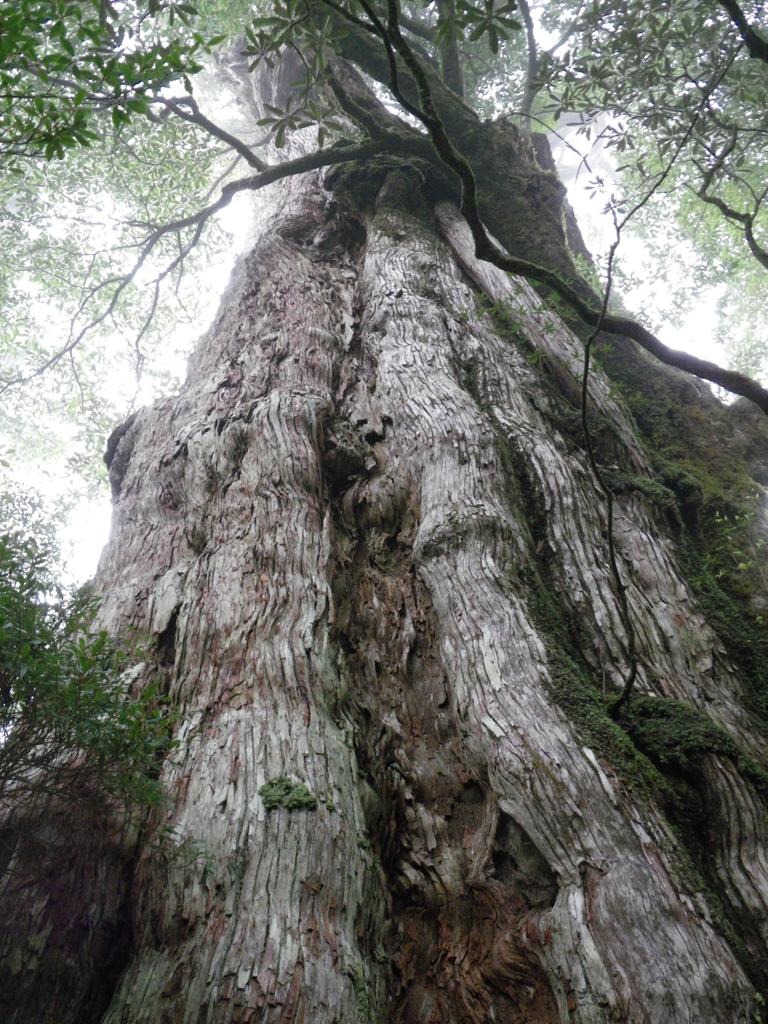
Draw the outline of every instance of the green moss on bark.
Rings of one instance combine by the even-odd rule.
[[[680,771],[686,773],[694,771],[703,756],[714,754],[729,758],[762,795],[768,798],[768,774],[743,753],[734,739],[706,715],[688,704],[675,700],[641,696],[633,699],[624,708],[620,723],[638,748],[662,771]]]
[[[612,719],[609,713],[610,702],[597,685],[593,672],[578,653],[578,645],[569,630],[558,601],[538,572],[528,578],[528,606],[538,630],[546,643],[550,692],[556,703],[561,707],[575,727],[582,741],[593,750],[598,757],[609,764],[627,790],[642,802],[649,799],[674,801],[674,795],[662,773],[636,744],[621,725]]]
[[[317,798],[305,784],[293,780],[286,776],[277,776],[260,787],[259,793],[267,810],[274,810],[282,807],[290,811],[297,810],[315,810],[317,806]]]
[[[760,452],[768,447],[768,431],[764,423],[718,403],[701,384],[657,368],[624,348],[619,339],[600,348],[610,372],[621,379],[620,390],[640,429],[640,436],[655,473],[656,487],[635,487],[671,514],[678,525],[678,553],[683,572],[709,625],[715,630],[744,681],[752,711],[768,720],[768,597],[766,593],[765,538],[757,528],[766,494],[760,484]],[[651,393],[646,377],[652,372],[654,388]],[[670,508],[669,495],[673,495],[678,510]]]

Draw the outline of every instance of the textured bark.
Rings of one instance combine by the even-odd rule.
[[[72,911],[81,914],[80,934],[61,926],[61,885],[40,884],[24,915],[24,940],[5,934],[7,986],[9,1023],[96,1021],[106,1024],[399,1021],[405,1024],[751,1022],[765,953],[768,882],[765,799],[733,756],[702,754],[698,782],[705,820],[696,873],[659,797],[617,762],[631,743],[600,705],[600,690],[616,692],[627,666],[626,638],[609,567],[603,504],[576,426],[580,342],[527,285],[477,261],[466,229],[451,203],[424,200],[413,171],[371,171],[353,197],[350,177],[334,176],[334,193],[315,175],[272,186],[251,252],[238,265],[214,327],[198,344],[182,394],[141,412],[113,443],[114,532],[99,569],[103,624],[117,633],[139,628],[152,638],[141,678],[162,678],[176,713],[178,746],[161,769],[169,800],[140,842],[126,830],[96,862],[73,854]],[[766,742],[747,700],[744,679],[700,611],[682,570],[673,525],[640,488],[617,493],[616,539],[638,642],[638,692],[684,701],[712,719],[759,764],[766,762]],[[598,369],[589,389],[603,460],[650,482],[653,474],[628,412]],[[262,787],[284,776],[309,788],[293,809],[273,806]],[[575,707],[585,679],[594,692],[592,735]],[[120,981],[106,967],[110,942],[122,951]],[[46,970],[49,963],[70,964],[78,985]]]

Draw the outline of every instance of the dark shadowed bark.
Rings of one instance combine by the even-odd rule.
[[[603,349],[604,364],[622,378],[645,434],[601,368],[591,375],[590,400],[601,462],[615,483],[615,538],[637,643],[639,675],[626,718],[615,723],[606,710],[627,672],[627,639],[609,566],[603,498],[585,455],[577,410],[583,345],[527,284],[477,260],[467,227],[448,198],[425,189],[422,171],[372,165],[270,185],[252,251],[239,262],[215,325],[197,345],[183,391],[139,413],[119,440],[111,468],[115,502],[113,533],[98,573],[102,623],[116,634],[139,628],[152,638],[142,678],[162,678],[177,716],[177,746],[161,768],[169,802],[144,830],[94,835],[98,857],[77,854],[28,892],[16,930],[2,932],[7,1022],[154,1024],[402,1022],[406,1024],[752,1022],[766,978],[766,741],[748,658],[761,650],[750,637],[735,651],[695,585],[695,486],[652,457],[653,407],[674,431],[691,431],[691,451],[717,442],[755,487],[765,469],[765,427],[744,411],[728,410],[676,372],[660,371],[619,341]],[[524,254],[538,222],[540,251],[564,244],[561,192],[516,131],[476,125],[488,225],[511,251]],[[693,728],[707,734],[687,766],[662,757],[649,739],[647,720],[669,721],[683,708],[688,716],[672,738],[681,752]]]

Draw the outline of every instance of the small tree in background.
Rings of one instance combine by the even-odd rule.
[[[127,655],[102,631],[94,630],[95,601],[85,588],[73,592],[59,582],[60,571],[53,527],[36,499],[25,495],[3,499],[0,539],[0,808],[5,810],[10,798],[16,808],[38,800],[87,801],[96,788],[130,804],[148,805],[157,801],[161,791],[153,773],[159,756],[168,748],[168,725],[156,687],[151,686],[134,700],[129,694],[131,678]]]

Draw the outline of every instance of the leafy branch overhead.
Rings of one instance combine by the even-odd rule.
[[[765,184],[768,179],[765,112],[768,101],[768,69],[747,41],[747,21],[752,40],[765,35],[764,14],[759,4],[702,5],[688,0],[657,7],[631,2],[619,14],[608,4],[585,5],[572,26],[566,49],[546,54],[536,63],[534,87],[536,113],[555,118],[570,131],[577,126],[585,142],[609,153],[628,203],[652,187],[684,135],[689,135],[655,201],[637,221],[650,248],[662,255],[668,247],[671,227],[692,249],[696,286],[725,288],[732,297],[718,327],[732,350],[739,351],[747,337],[765,336],[764,300],[745,313],[743,296],[764,290],[765,254],[768,243],[768,214],[765,208]],[[548,5],[544,23],[553,30],[565,24],[569,11],[567,4],[558,18],[555,5]],[[675,301],[693,306],[696,288],[688,288],[688,296],[676,288]],[[753,373],[760,371],[760,359],[747,363]],[[709,204],[706,211],[694,197]]]
[[[91,145],[99,136],[93,120],[94,112],[108,111],[116,128],[132,116],[148,112],[150,100],[176,78],[188,78],[201,69],[200,56],[222,39],[207,38],[191,27],[196,10],[187,3],[170,0],[120,4],[91,0],[76,3],[65,0],[5,0],[0,7],[0,158],[20,170],[20,159],[62,157],[69,148]]]
[[[272,557],[276,533],[256,508],[262,474],[250,478],[262,388],[286,402],[280,416],[318,398],[312,379],[292,372],[305,340],[313,368],[326,375],[325,337],[335,353],[354,315],[361,345],[398,338],[396,318],[411,303],[427,321],[427,281],[442,277],[425,333],[427,380],[442,388],[448,364],[456,377],[439,418],[450,430],[429,448],[469,485],[460,507],[440,484],[432,506],[446,513],[423,545],[405,524],[379,558],[361,520],[357,544],[373,585],[401,566],[453,565],[447,534],[466,516],[472,546],[486,563],[487,544],[503,554],[512,531],[524,557],[519,573],[494,557],[480,601],[501,606],[528,573],[519,608],[531,606],[531,678],[563,655],[563,690],[603,672],[587,713],[618,738],[621,721],[664,762],[669,744],[657,728],[665,712],[632,696],[635,683],[655,687],[654,641],[640,613],[659,594],[688,593],[672,564],[671,543],[642,547],[664,515],[687,538],[677,493],[651,476],[629,418],[591,367],[594,346],[613,334],[619,358],[671,388],[665,418],[681,393],[697,392],[689,410],[731,414],[634,350],[744,396],[768,414],[768,389],[756,379],[670,347],[614,304],[616,257],[628,226],[678,191],[758,255],[764,252],[764,110],[764,71],[720,4],[703,14],[688,0],[647,11],[632,0],[622,11],[609,4],[371,0],[279,0],[236,21],[223,18],[223,0],[202,0],[200,13],[181,3],[70,5],[44,0],[11,26],[0,69],[9,97],[4,112],[3,244],[19,244],[21,297],[0,273],[0,296],[8,313],[0,385],[7,402],[46,375],[70,373],[82,404],[105,414],[90,381],[122,377],[113,360],[87,356],[94,338],[122,330],[140,370],[153,328],[163,338],[165,296],[185,302],[184,273],[221,213],[236,197],[321,168],[335,168],[304,204],[282,203],[289,217],[241,269],[243,314],[226,312],[201,345],[189,389],[113,434],[111,469],[119,536],[101,570],[114,625],[156,620],[141,609],[183,578],[184,597],[151,654],[181,710],[200,695],[192,731],[208,750],[212,720],[230,734],[233,718],[206,714],[205,707],[239,708],[240,696],[213,661],[191,656],[210,621],[235,657],[262,627],[282,645],[283,606],[275,602],[277,628],[244,625],[283,572]],[[0,545],[0,804],[110,794],[109,806],[158,800],[156,769],[173,745],[161,689],[96,628],[92,603],[57,587],[43,531],[3,529]],[[619,185],[607,201],[615,230],[603,285],[584,268],[589,262],[541,126],[560,139],[570,119],[608,143]],[[530,345],[539,362],[524,362],[522,333],[502,332],[488,309],[463,322],[450,306],[458,294],[463,314],[490,282],[538,301],[504,274],[531,280],[583,342],[537,304],[523,314],[541,333]],[[333,503],[333,546],[349,533],[327,459],[304,472],[297,500],[295,447],[288,446],[292,472],[264,475],[277,530],[298,499]],[[333,806],[276,761],[258,792],[271,829],[286,827],[289,813],[316,812],[319,828]],[[387,256],[390,211],[403,243],[393,264],[418,281],[417,302],[379,267],[384,286],[368,303],[361,251]],[[204,579],[234,579],[244,563],[258,594],[208,617],[192,595]],[[688,733],[690,752],[739,756],[719,734],[687,714],[671,734]],[[353,504],[379,487],[369,449],[342,472]],[[621,495],[617,456],[644,469],[637,495],[661,494],[657,509]],[[602,636],[588,667],[578,638],[560,636],[584,611]],[[479,428],[470,461],[463,433],[454,452],[452,415],[466,398]],[[261,680],[272,687],[271,656],[242,683],[251,722]],[[65,321],[64,337],[47,346],[27,312]],[[334,314],[316,332],[303,313],[301,290]],[[255,498],[246,534],[226,510],[238,494]],[[423,446],[408,481],[445,475]],[[517,607],[488,633],[494,644],[519,633]],[[418,368],[401,358],[398,384],[406,411]],[[573,523],[589,574],[570,572]],[[343,354],[351,373],[375,363],[358,347]],[[325,420],[312,416],[311,458],[322,452]],[[221,37],[225,21],[228,41],[198,78],[204,52]],[[329,371],[329,405],[352,377]],[[181,758],[173,812],[188,806]],[[224,100],[206,96],[211,81],[236,83]],[[515,708],[547,708],[532,686]],[[72,286],[73,268],[83,269],[64,316],[58,302]],[[360,227],[379,196],[379,216],[368,234]],[[467,628],[461,622],[453,649],[465,654]],[[404,417],[395,411],[391,432],[401,444]],[[423,651],[441,659],[429,625]],[[196,669],[210,663],[218,696]],[[415,248],[432,212],[430,246]],[[665,586],[645,594],[650,570]],[[434,267],[450,247],[458,263]],[[382,308],[396,326],[378,332]],[[459,266],[471,277],[470,288],[457,285]],[[364,436],[385,439],[384,422]],[[419,228],[410,218],[418,188]],[[563,359],[545,346],[558,337]],[[614,500],[624,522],[614,531]]]
[[[577,283],[566,280],[557,270],[502,251],[487,234],[478,206],[477,187],[472,166],[449,133],[434,98],[427,68],[401,31],[399,9],[394,0],[388,1],[386,17],[379,15],[373,5],[364,0],[344,6],[332,0],[312,4],[304,0],[289,0],[277,7],[275,16],[258,20],[251,30],[249,54],[255,56],[251,70],[261,58],[271,63],[284,46],[305,46],[315,54],[314,63],[305,65],[304,96],[321,85],[327,62],[325,51],[330,42],[344,52],[346,39],[361,31],[376,36],[384,47],[388,72],[388,86],[400,105],[426,127],[438,158],[460,178],[462,190],[462,210],[473,233],[478,255],[504,269],[531,279],[552,289],[588,326],[631,338],[656,358],[750,399],[768,413],[768,392],[758,382],[708,361],[669,348],[643,325],[627,317],[613,315],[586,300]],[[287,132],[323,120],[323,113],[315,101],[307,97],[306,105],[282,110],[273,107],[261,123],[274,130],[276,145],[283,146]],[[487,36],[491,51],[499,49],[494,19],[508,17],[509,6],[495,13],[491,4],[483,12],[471,6],[457,8],[457,25],[470,25],[469,42]],[[400,83],[408,76],[417,95],[407,96]],[[327,14],[317,15],[318,6],[326,8]],[[679,150],[683,148],[689,133],[684,134]],[[319,20],[323,28],[318,32],[316,26]],[[275,30],[270,40],[267,30]],[[442,102],[450,107],[450,97]],[[508,19],[510,27],[519,24]]]
[[[488,234],[479,211],[477,188],[473,169],[449,135],[435,103],[427,74],[400,31],[396,0],[388,0],[388,22],[386,30],[375,16],[366,0],[361,0],[361,5],[372,18],[371,24],[381,37],[387,49],[390,68],[390,87],[402,104],[425,125],[439,158],[460,178],[462,189],[461,207],[472,232],[478,256],[508,271],[530,279],[550,288],[590,327],[630,338],[659,360],[717,384],[730,391],[748,398],[768,414],[768,391],[758,383],[738,373],[724,369],[709,361],[669,348],[642,324],[627,317],[613,315],[592,305],[583,296],[576,285],[566,280],[555,270],[503,252]],[[416,107],[400,90],[395,51],[416,83],[420,105]]]

